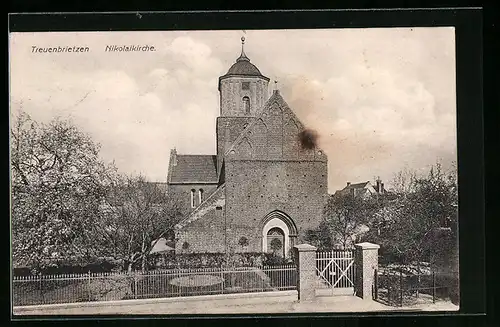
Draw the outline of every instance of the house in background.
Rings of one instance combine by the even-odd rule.
[[[384,187],[384,183],[378,178],[373,186],[370,181],[352,184],[348,181],[346,186],[341,190],[336,191],[333,196],[346,196],[348,195],[356,197],[367,198],[372,197],[378,195],[387,195],[388,191]]]

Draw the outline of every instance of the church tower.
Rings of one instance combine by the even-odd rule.
[[[245,38],[241,37],[242,45],[241,54],[225,75],[219,77],[219,83],[218,88],[220,95],[220,115],[217,119],[217,170],[220,175],[224,153],[245,128],[257,115],[269,97],[268,90],[269,78],[263,75],[255,65],[251,63],[244,51],[244,46]]]

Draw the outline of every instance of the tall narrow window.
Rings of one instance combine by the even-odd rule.
[[[199,189],[199,203],[201,204],[203,200],[203,189]]]
[[[195,208],[195,191],[193,188],[191,191],[191,208]]]
[[[250,101],[249,97],[245,96],[244,98],[243,96],[243,106],[246,114],[250,114]]]

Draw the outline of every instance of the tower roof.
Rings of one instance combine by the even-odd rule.
[[[249,59],[242,59],[242,57],[238,58],[236,63],[232,65],[228,71],[225,76],[230,75],[234,75],[255,76],[263,76],[257,67],[251,63],[250,63]]]
[[[249,58],[246,55],[244,51],[244,43],[245,39],[243,36],[241,39],[242,43],[242,47],[240,56],[236,60],[236,61],[230,68],[226,74],[220,77],[221,79],[226,77],[237,76],[255,76],[263,78],[267,80],[270,79],[262,75],[260,71],[255,65],[251,63]]]

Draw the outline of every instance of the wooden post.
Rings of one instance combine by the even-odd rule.
[[[88,293],[89,301],[92,301],[91,286],[91,273],[89,269],[88,274]]]
[[[134,298],[137,299],[137,285],[138,287],[137,279],[137,275],[134,271]]]
[[[400,270],[400,276],[399,280],[400,288],[399,286],[400,290],[400,306],[404,305],[403,304],[403,281],[402,270]]]
[[[421,278],[420,274],[418,274],[417,279],[417,283],[416,296],[418,300],[419,297],[419,291],[421,282]]]
[[[224,271],[223,267],[218,268],[220,269],[221,275],[220,273],[221,277],[221,294],[224,294],[225,282],[224,275]]]
[[[432,285],[433,283],[432,289],[433,303],[435,303],[435,292],[436,288],[435,281],[435,273],[433,270],[432,275]]]
[[[421,280],[421,274],[420,263],[420,259],[417,264],[418,264],[417,269],[417,274],[418,272],[417,279],[416,296],[417,300],[419,297],[419,292]]]
[[[43,305],[44,301],[43,296],[42,281],[42,274],[40,271],[39,278],[39,283],[40,295],[40,299]]]

